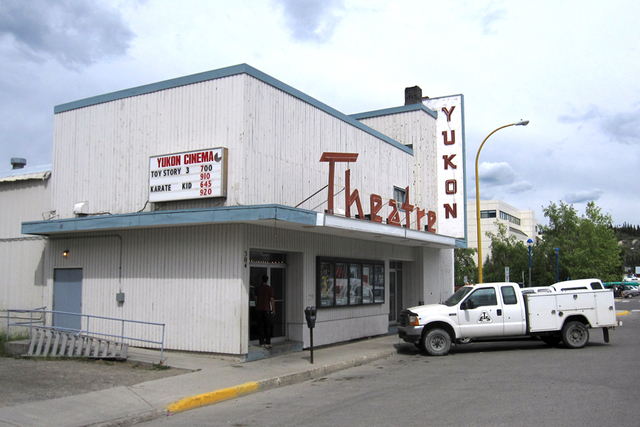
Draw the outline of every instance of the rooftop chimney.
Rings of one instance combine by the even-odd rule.
[[[27,160],[23,158],[11,158],[12,169],[22,169],[27,164]]]
[[[405,105],[417,104],[422,103],[422,90],[418,85],[413,87],[409,87],[405,88]]]

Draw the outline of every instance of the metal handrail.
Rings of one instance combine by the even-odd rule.
[[[76,333],[76,335],[84,334],[89,335],[96,335],[105,337],[120,338],[120,344],[123,345],[125,340],[137,341],[160,345],[160,364],[162,364],[163,357],[165,330],[165,323],[160,323],[150,322],[115,318],[77,313],[38,309],[7,309],[7,341],[9,338],[9,330],[11,326],[25,327],[29,327],[29,336],[31,340],[33,326],[41,324],[44,329],[52,329]],[[162,333],[161,341],[156,341],[133,337],[124,336],[125,323],[129,323],[142,324],[161,327]],[[45,325],[47,314],[57,315],[55,314],[78,316],[86,318],[86,329],[63,328],[59,327]],[[121,335],[109,334],[90,330],[90,318],[121,322]],[[10,313],[30,313],[29,322],[10,322]],[[35,322],[32,315],[35,313],[42,314],[41,320],[37,318]],[[18,318],[26,320],[23,316]]]

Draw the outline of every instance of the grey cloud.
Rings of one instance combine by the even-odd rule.
[[[510,186],[509,187],[508,192],[512,194],[516,194],[526,192],[531,190],[534,188],[532,184],[530,182],[526,181],[522,181],[514,183]]]
[[[632,111],[634,112],[618,113],[605,118],[600,125],[604,133],[611,138],[616,141],[628,144],[636,144],[640,142],[640,111]]]
[[[626,112],[620,112],[613,114],[608,114],[599,110],[596,106],[590,106],[589,110],[582,114],[562,115],[558,117],[559,122],[570,124],[576,123],[580,124],[585,122],[594,121],[602,133],[614,141],[625,144],[640,144],[640,109]]]
[[[274,0],[274,2],[282,5],[285,18],[294,38],[301,41],[305,41],[324,42],[330,39],[337,25],[341,19],[337,13],[343,9],[343,0]]]
[[[505,19],[506,15],[506,11],[503,9],[492,9],[492,5],[488,5],[482,12],[481,22],[483,33],[486,35],[495,34],[495,30],[491,29],[494,22]]]
[[[509,164],[503,162],[501,163],[481,163],[479,167],[479,178],[481,183],[485,185],[494,186],[510,185],[515,182],[516,174]]]
[[[565,197],[565,201],[568,203],[583,203],[598,200],[604,191],[597,189],[587,191],[581,191],[567,194]]]
[[[576,123],[580,123],[588,121],[595,119],[602,119],[603,115],[596,106],[592,105],[586,113],[580,114],[571,114],[562,115],[558,117],[558,121],[562,123],[569,123],[567,124]]]
[[[105,57],[121,55],[125,53],[134,35],[116,9],[108,8],[95,0],[86,0],[82,1],[68,0],[51,1],[47,0],[3,0],[0,4],[0,41],[9,42],[28,59],[34,61],[43,61],[49,58],[53,58],[65,66],[73,68],[79,65],[89,65]]]

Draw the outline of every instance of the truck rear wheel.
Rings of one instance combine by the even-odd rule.
[[[562,340],[567,348],[574,349],[580,348],[584,347],[587,343],[589,339],[589,332],[586,326],[582,323],[578,321],[570,321],[563,326],[562,333]]]
[[[421,344],[426,350],[429,355],[434,356],[441,356],[445,355],[449,352],[451,345],[451,338],[447,332],[439,328],[430,329],[426,334],[423,335]]]

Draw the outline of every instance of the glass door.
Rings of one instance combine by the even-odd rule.
[[[269,279],[268,284],[274,289],[275,314],[273,328],[273,333],[272,342],[282,341],[286,338],[285,297],[286,271],[285,254],[275,253],[268,253],[257,251],[251,251],[250,277],[249,316],[249,329],[250,341],[258,342],[258,332],[257,313],[255,303],[255,290],[261,283],[261,279],[263,275],[267,275]]]

